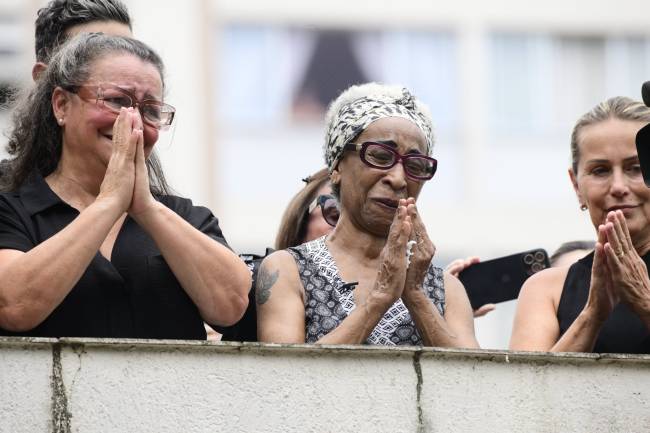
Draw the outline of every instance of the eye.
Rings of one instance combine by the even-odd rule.
[[[161,118],[161,110],[160,106],[153,104],[146,104],[144,105],[143,106],[143,115],[152,121],[159,121]]]
[[[103,100],[104,100],[104,104],[109,106],[113,108],[119,109],[123,107],[131,107],[132,103],[131,99],[127,96],[123,95],[113,95],[115,96],[108,95],[104,95]]]
[[[382,166],[392,164],[394,160],[394,154],[390,151],[380,146],[369,146],[365,152],[365,156],[368,161],[374,164]]]
[[[404,163],[407,169],[413,174],[417,176],[425,176],[430,174],[432,170],[432,164],[427,160],[423,158],[408,158]]]
[[[607,175],[610,171],[608,167],[600,166],[595,166],[588,172],[592,175],[600,177]]]
[[[627,166],[627,171],[633,175],[636,176],[640,175],[642,173],[641,166],[641,165],[637,163],[638,164],[633,164],[628,167]]]

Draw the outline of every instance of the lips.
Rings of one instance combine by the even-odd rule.
[[[606,211],[609,212],[618,210],[622,210],[623,211],[627,209],[633,209],[639,206],[640,205],[633,205],[629,204],[631,205],[618,205],[607,208]]]
[[[399,204],[399,200],[395,199],[387,198],[373,198],[372,200],[385,207],[390,208],[394,210],[397,209],[397,208]]]

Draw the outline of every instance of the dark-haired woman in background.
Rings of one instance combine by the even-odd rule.
[[[244,263],[227,247],[216,219],[207,208],[193,206],[190,200],[170,195],[160,167],[151,156],[161,130],[172,124],[175,109],[164,102],[163,62],[147,45],[129,38],[107,36],[95,33],[77,36],[58,51],[28,97],[17,107],[8,149],[13,158],[0,195],[0,335],[206,339],[203,322],[226,326],[238,320],[246,308],[250,274]]]

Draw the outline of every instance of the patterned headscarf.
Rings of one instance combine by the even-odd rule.
[[[330,105],[326,118],[326,130],[324,147],[325,161],[331,174],[343,155],[344,146],[358,136],[374,121],[387,117],[398,117],[406,119],[412,122],[421,130],[427,141],[426,154],[431,155],[434,140],[431,119],[428,108],[411,94],[408,89],[398,86],[389,86],[376,83],[368,83],[360,85],[353,86],[346,90]]]

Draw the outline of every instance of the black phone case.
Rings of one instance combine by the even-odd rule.
[[[473,309],[489,303],[497,303],[516,299],[525,280],[533,274],[550,266],[547,252],[543,249],[539,248],[479,263],[468,267],[458,275],[466,290]]]
[[[636,137],[636,145],[638,156],[643,178],[646,186],[650,187],[650,123],[638,131]]]

